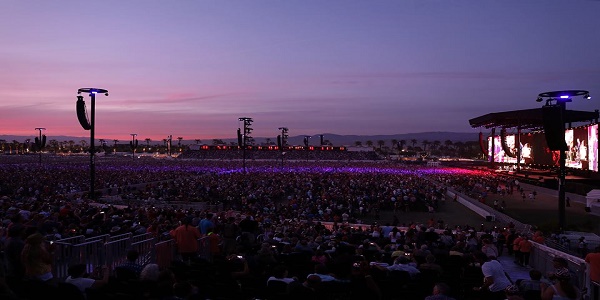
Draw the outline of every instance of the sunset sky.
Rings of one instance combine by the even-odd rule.
[[[235,137],[240,117],[253,117],[254,137],[276,137],[279,127],[288,127],[290,136],[327,133],[361,135],[394,134],[434,131],[479,132],[469,126],[468,120],[488,113],[541,107],[535,100],[540,92],[569,89],[589,90],[593,100],[574,99],[567,109],[592,111],[599,108],[600,88],[600,0],[474,0],[470,1],[428,0],[361,1],[347,0],[210,1],[199,0],[65,1],[3,1],[0,6],[0,135],[37,135],[36,127],[46,127],[45,135],[90,136],[78,123],[75,107],[78,88],[95,87],[109,90],[109,97],[101,95],[96,98],[96,138],[128,140],[133,132],[141,139],[163,140],[168,134],[188,140]],[[90,110],[90,98],[85,96],[86,104]]]

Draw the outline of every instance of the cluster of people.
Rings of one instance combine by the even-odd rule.
[[[97,163],[101,193],[111,196],[112,204],[90,200],[84,193],[87,180],[81,177],[83,162],[68,164],[60,160],[44,165],[32,164],[0,164],[0,217],[3,223],[1,237],[6,264],[5,283],[0,286],[7,296],[26,297],[31,289],[21,287],[34,282],[53,283],[58,290],[60,282],[70,283],[89,298],[108,298],[123,294],[146,299],[214,299],[220,297],[234,299],[302,295],[306,298],[337,299],[342,296],[351,299],[436,299],[490,299],[507,295],[506,282],[500,275],[496,258],[503,255],[504,247],[521,264],[528,265],[527,246],[519,240],[519,233],[509,226],[482,231],[467,225],[439,223],[423,224],[409,222],[403,215],[445,201],[445,184],[463,186],[474,185],[475,180],[497,181],[491,176],[453,176],[451,170],[412,165],[403,166],[387,163],[358,163],[351,165],[332,162],[293,162],[284,168],[274,165],[257,163],[244,170],[234,168],[232,162],[164,161],[152,159],[139,160],[108,158]],[[169,268],[161,270],[155,263],[140,263],[139,253],[127,253],[128,261],[122,266],[100,266],[89,275],[84,261],[70,266],[67,279],[53,276],[53,242],[76,236],[118,235],[124,233],[150,234],[159,240],[174,239],[178,257]],[[350,225],[366,220],[377,220],[379,210],[395,210],[401,213],[401,220],[379,224]],[[220,204],[223,209],[216,211],[178,207],[176,203],[203,203]],[[198,256],[200,238],[208,238],[210,259]],[[281,281],[285,286],[274,287]]]

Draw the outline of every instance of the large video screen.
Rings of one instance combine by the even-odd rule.
[[[569,168],[598,171],[598,124],[587,126],[568,129],[565,132],[565,141],[568,147],[566,154],[565,166]],[[548,148],[544,132],[533,132],[531,133],[522,134],[518,137],[515,135],[506,135],[506,145],[508,149],[516,150],[517,143],[521,150],[521,158],[520,163],[531,165],[560,166],[560,151],[552,151]],[[516,163],[518,158],[508,156],[503,150],[502,145],[501,136],[494,136],[494,149],[492,149],[492,138],[488,136],[488,152],[491,162],[492,156],[494,162],[505,163]]]
[[[598,124],[596,124],[587,127],[588,152],[588,170],[598,171]]]

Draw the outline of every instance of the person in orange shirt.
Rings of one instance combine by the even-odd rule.
[[[515,259],[514,263],[521,264],[522,256],[522,254],[519,249],[519,245],[522,240],[523,240],[523,236],[522,234],[518,234],[518,235],[513,242],[512,247],[514,253]]]
[[[529,261],[531,250],[533,246],[533,244],[525,237],[523,237],[521,241],[519,243],[519,249],[521,257],[520,264],[523,266],[527,266],[529,265]]]
[[[534,234],[532,240],[537,243],[542,244],[542,245],[545,244],[545,238],[542,232],[538,230]]]
[[[170,234],[175,241],[177,246],[177,250],[181,258],[185,262],[189,262],[193,259],[197,258],[199,249],[199,240],[201,236],[200,232],[197,227],[191,225],[191,219],[186,217],[179,226],[170,232]]]
[[[597,246],[593,252],[588,253],[585,257],[585,262],[589,264],[590,270],[590,280],[597,284],[592,285],[594,289],[593,295],[599,295],[600,292],[598,286],[600,283],[600,246]]]

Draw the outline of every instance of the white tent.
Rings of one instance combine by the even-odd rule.
[[[594,189],[587,193],[586,198],[586,207],[591,208],[592,204],[600,202],[600,189]]]

